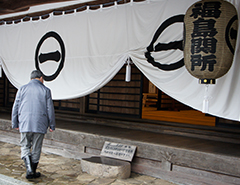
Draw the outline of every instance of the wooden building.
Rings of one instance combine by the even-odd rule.
[[[104,139],[114,140],[119,143],[123,139],[131,144],[139,144],[140,149],[138,150],[133,162],[133,171],[158,177],[163,174],[170,178],[172,175],[169,171],[173,172],[173,176],[180,178],[184,183],[184,175],[188,176],[188,172],[197,178],[205,175],[213,179],[218,177],[218,182],[223,179],[227,182],[240,182],[239,163],[239,152],[236,150],[240,143],[239,141],[240,126],[239,122],[216,117],[208,114],[205,114],[179,102],[166,94],[152,84],[134,64],[131,64],[131,81],[125,82],[126,69],[126,65],[105,85],[96,91],[86,96],[74,99],[68,99],[54,100],[55,111],[57,120],[65,130],[59,130],[56,135],[47,135],[48,143],[54,142],[59,148],[63,146],[71,150],[72,153],[83,152],[93,154],[98,154],[102,146]],[[9,118],[17,90],[9,81],[3,71],[0,80],[0,113],[7,113],[8,121],[4,120],[0,120],[0,130],[7,130],[10,134],[15,136],[10,129],[10,120]],[[96,137],[85,132],[81,132],[81,134],[71,132],[67,129],[85,124],[88,126],[92,123],[106,127],[117,128],[124,128],[123,135],[127,138],[116,138],[108,136],[103,138],[96,134]],[[28,1],[24,1],[20,7],[6,7],[2,14],[24,10],[30,5],[48,2],[59,2],[57,1]],[[144,141],[131,140],[131,130],[134,134],[138,131],[146,131],[148,132]],[[222,144],[228,148],[232,153],[220,150]],[[206,145],[204,152],[197,149],[199,145]],[[191,142],[194,138],[194,146],[185,147]],[[95,2],[96,4],[109,2],[104,0]],[[214,141],[218,142],[218,148],[214,148]],[[182,176],[178,176],[178,171],[183,171]],[[183,139],[179,144],[176,140],[180,138]],[[158,136],[158,141],[151,141]],[[187,177],[191,182],[191,177]],[[171,145],[173,142],[176,146]],[[4,21],[8,22],[8,18]],[[88,137],[92,139],[84,139]],[[182,144],[186,141],[186,145]]]
[[[178,123],[179,125],[184,124],[189,124],[202,126],[217,127],[226,127],[234,129],[240,128],[239,122],[224,119],[209,115],[193,109],[177,101],[165,94],[154,86],[136,67],[132,66],[132,74],[130,83],[125,81],[125,66],[119,72],[107,85],[95,92],[87,96],[75,99],[65,100],[55,100],[54,104],[56,112],[61,111],[59,112],[73,113],[77,115],[87,115],[89,114],[99,116],[105,116],[112,118],[122,117],[132,119],[155,120],[156,122],[160,121]],[[12,107],[17,89],[11,84],[3,73],[3,75],[0,79],[0,107],[9,109]]]

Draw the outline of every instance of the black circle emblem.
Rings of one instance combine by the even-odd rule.
[[[63,41],[59,35],[55,32],[52,31],[47,33],[42,37],[37,46],[35,54],[35,66],[37,70],[39,70],[43,73],[43,77],[45,81],[51,81],[55,79],[59,74],[63,68],[65,59],[65,49]],[[46,39],[50,38],[51,37],[55,38],[58,42],[60,46],[61,50],[61,52],[58,51],[46,53],[42,54],[41,52],[39,55],[39,51],[42,45]],[[49,60],[53,60],[51,61],[59,62],[59,65],[55,73],[49,76],[45,75],[43,71],[40,70],[39,63],[41,64]]]
[[[159,69],[167,71],[174,70],[181,68],[183,65],[184,67],[184,60],[183,58],[177,62],[176,63],[168,64],[161,64],[160,62],[156,62],[152,56],[151,57],[151,52],[156,52],[173,49],[178,49],[182,51],[183,51],[182,39],[181,41],[178,41],[172,42],[165,44],[167,43],[158,43],[154,49],[154,44],[163,31],[169,26],[175,23],[182,22],[184,22],[184,15],[177,15],[172,17],[171,17],[162,23],[154,35],[154,36],[150,44],[147,48],[147,53],[146,51],[145,56],[148,62],[152,64],[154,66],[159,68]]]
[[[236,41],[237,37],[237,30],[235,30],[235,29],[231,27],[235,21],[239,20],[238,19],[237,15],[236,15],[232,17],[228,24],[226,28],[225,36],[226,42],[232,54],[234,55],[234,48],[236,47],[232,46],[232,44],[230,39],[234,40],[232,39],[235,39]]]

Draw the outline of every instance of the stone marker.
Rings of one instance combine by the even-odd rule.
[[[105,142],[100,155],[109,157],[119,159],[128,161],[132,161],[132,159],[134,155],[136,148],[136,146],[120,144],[118,143],[114,143],[106,141],[107,142]]]

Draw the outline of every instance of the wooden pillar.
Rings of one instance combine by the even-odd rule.
[[[84,114],[86,110],[86,96],[79,98],[80,104],[80,114]]]

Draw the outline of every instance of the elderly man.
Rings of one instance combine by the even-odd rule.
[[[50,89],[46,87],[43,83],[43,75],[39,70],[34,70],[31,74],[31,81],[27,84],[23,86],[18,90],[12,110],[12,128],[19,130],[21,134],[21,138],[20,142],[21,146],[21,158],[24,160],[27,172],[26,173],[26,178],[28,179],[37,178],[41,176],[41,172],[36,172],[40,157],[44,135],[47,133],[47,128],[52,133],[55,129],[55,116],[53,103]]]

